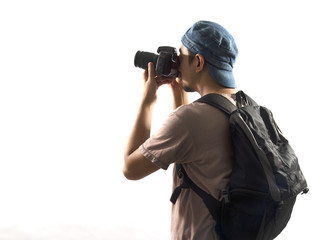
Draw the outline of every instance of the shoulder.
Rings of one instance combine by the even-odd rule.
[[[181,120],[185,122],[188,121],[190,122],[195,120],[195,121],[201,118],[206,119],[204,118],[223,116],[225,117],[224,113],[223,113],[214,107],[210,106],[209,104],[197,102],[194,102],[189,104],[180,107],[173,112],[172,115]]]
[[[194,102],[189,104],[183,105],[176,109],[173,113],[178,116],[189,114],[200,114],[208,110],[210,110],[212,107],[207,104],[198,102]]]
[[[169,114],[167,119],[163,123],[161,127],[158,131],[159,134],[167,135],[171,135],[171,136],[179,134],[182,135],[184,131],[188,134],[196,128],[202,126],[200,125],[206,121],[204,120],[209,118],[215,114],[221,114],[220,111],[209,105],[204,103],[194,102],[189,104],[183,105],[179,107],[171,113]]]

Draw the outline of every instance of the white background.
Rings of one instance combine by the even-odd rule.
[[[207,1],[178,1],[174,0],[158,1],[87,1],[58,0],[54,1],[4,1],[0,2],[0,240],[85,240],[126,239],[169,239],[171,179],[172,170],[160,171],[140,181],[128,181],[122,175],[123,149],[134,120],[141,94],[142,70],[134,67],[133,60],[136,50],[156,52],[159,45],[180,46],[181,35],[197,20],[209,20],[221,23],[234,37],[240,51],[234,71],[239,87],[272,110],[279,125],[298,155],[301,167],[308,181],[311,193],[299,197],[290,222],[278,239],[325,239],[328,234],[329,196],[328,183],[329,169],[329,134],[328,93],[330,40],[328,2],[319,0],[307,1]],[[159,89],[159,101],[155,108],[153,130],[157,128],[172,109],[168,86]],[[197,99],[197,94],[190,94],[191,100]]]

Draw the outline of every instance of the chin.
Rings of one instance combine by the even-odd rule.
[[[185,84],[180,74],[179,82],[184,90],[186,91],[184,92],[194,92],[197,91],[193,89]]]
[[[185,91],[186,92],[194,92],[196,91],[186,86],[183,86],[183,88]]]

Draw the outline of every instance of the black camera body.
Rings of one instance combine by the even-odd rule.
[[[149,62],[153,62],[155,69],[156,74],[158,74],[165,77],[177,77],[178,75],[179,61],[176,48],[167,46],[162,46],[158,48],[157,53],[159,53],[159,55],[152,53],[148,52],[138,51],[137,52],[135,56],[134,63],[135,67],[143,68],[143,69],[147,70],[148,68],[148,64]]]

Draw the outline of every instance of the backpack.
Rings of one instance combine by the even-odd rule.
[[[189,178],[181,164],[176,163],[176,172],[180,178],[181,184],[173,192],[171,200],[174,205],[183,188],[190,188],[198,194],[203,200],[210,213],[216,222],[216,231],[222,240],[270,240],[278,236],[288,223],[298,194],[308,192],[307,184],[304,175],[300,169],[296,155],[276,124],[271,111],[259,105],[241,90],[236,95],[237,108],[226,98],[217,94],[208,94],[197,100],[197,102],[206,103],[224,112],[229,118],[230,131],[234,149],[235,159],[229,182],[223,193],[220,201],[201,189]]]

